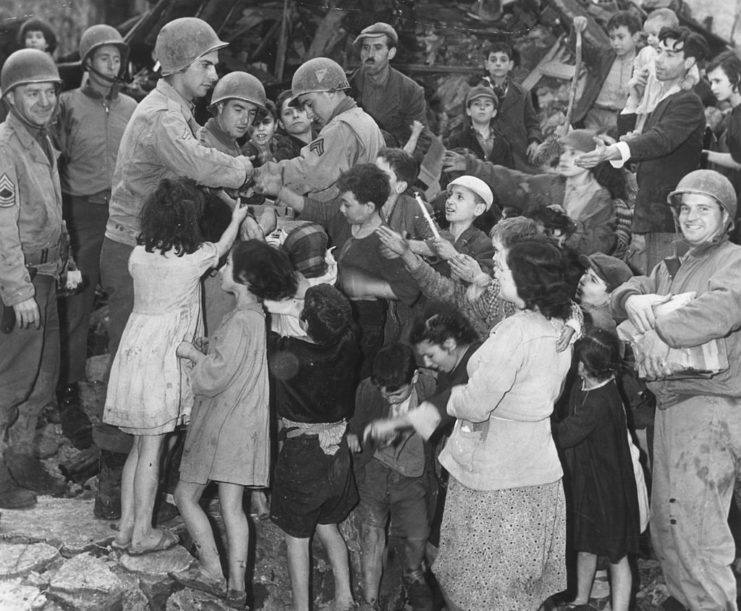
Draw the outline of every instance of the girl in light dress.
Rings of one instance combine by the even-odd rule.
[[[133,435],[134,440],[122,473],[122,510],[118,533],[112,545],[133,555],[168,549],[177,543],[177,536],[165,530],[153,528],[152,517],[158,482],[160,457],[165,436],[189,418],[193,397],[185,368],[181,366],[175,351],[179,344],[202,335],[200,279],[230,248],[247,213],[247,208],[235,208],[229,225],[217,243],[204,242],[200,227],[204,197],[191,179],[163,179],[144,204],[141,216],[142,231],[129,259],[128,267],[134,282],[134,305],[112,365],[104,411],[103,421]]]

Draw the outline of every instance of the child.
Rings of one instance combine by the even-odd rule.
[[[499,102],[498,112],[494,122],[510,145],[516,169],[527,172],[536,172],[535,168],[530,161],[543,137],[538,119],[530,93],[510,78],[515,65],[514,49],[508,44],[501,41],[490,45],[485,57],[485,67],[489,75],[483,81],[492,87]]]
[[[493,203],[493,193],[485,182],[473,176],[464,175],[450,182],[447,187],[448,197],[445,202],[445,217],[450,225],[440,238],[432,241],[434,251],[443,261],[437,271],[449,277],[450,269],[446,261],[461,253],[473,257],[486,269],[491,269],[494,252],[490,239],[484,232],[474,226],[475,219],[489,210]]]
[[[390,517],[396,533],[404,539],[404,579],[411,606],[416,609],[428,608],[431,604],[431,593],[426,583],[422,564],[429,531],[427,513],[429,490],[428,470],[432,452],[426,442],[412,430],[391,444],[377,444],[361,443],[366,425],[377,419],[402,416],[430,397],[435,392],[435,381],[431,374],[418,371],[413,349],[405,344],[393,343],[383,347],[374,358],[371,377],[361,381],[356,393],[355,412],[348,426],[348,446],[355,455],[354,465],[360,500],[358,510],[362,525],[363,552],[362,557],[363,583],[366,602],[371,606],[377,602],[382,571],[386,529]]]
[[[189,341],[184,341],[177,347],[177,355],[194,363],[191,380],[194,393],[198,396],[185,442],[180,470],[180,479],[174,494],[177,505],[197,550],[199,566],[171,576],[184,585],[225,597],[229,605],[244,609],[246,603],[245,576],[249,542],[249,528],[242,504],[244,486],[263,487],[268,484],[270,464],[270,424],[266,349],[265,316],[261,303],[263,299],[281,299],[295,293],[296,283],[286,256],[261,241],[251,240],[236,245],[221,272],[222,289],[235,295],[236,307],[224,319],[209,343],[208,355],[204,354]],[[223,573],[211,526],[198,501],[211,480],[218,483],[220,505],[228,536],[228,589]]]
[[[447,144],[448,149],[464,148],[475,154],[478,158],[509,167],[514,167],[510,145],[504,136],[499,130],[494,121],[500,103],[492,88],[482,85],[471,88],[466,97],[466,114],[469,120],[466,124],[451,134]]]
[[[659,33],[664,27],[677,28],[680,24],[676,14],[673,10],[666,8],[660,8],[650,12],[643,25],[643,30],[647,36],[647,45],[639,52],[634,61],[633,74],[629,82],[629,95],[623,113],[629,114],[634,113],[638,115],[634,132],[641,133],[649,115],[655,108],[661,95],[662,83],[657,79],[655,62],[659,45]],[[693,64],[682,82],[682,89],[691,89],[700,81],[700,75],[697,66]]]
[[[57,38],[52,28],[46,21],[36,18],[30,18],[23,23],[18,33],[18,43],[21,48],[34,48],[46,52],[52,56],[57,46]]]
[[[639,19],[629,11],[618,11],[609,20],[606,28],[610,39],[611,49],[616,54],[609,71],[604,80],[594,103],[587,113],[584,122],[585,128],[604,131],[617,127],[617,115],[625,106],[628,95],[628,84],[631,77],[641,25]]]
[[[258,167],[270,161],[276,161],[275,154],[275,148],[276,144],[274,137],[277,126],[277,112],[273,101],[267,100],[265,104],[265,108],[258,110],[254,120],[248,129],[250,139],[242,148],[242,154],[243,154],[253,159],[253,166]]]
[[[628,611],[630,604],[632,577],[628,554],[637,553],[640,528],[638,497],[624,408],[615,379],[619,366],[619,343],[615,335],[595,327],[576,343],[574,355],[582,385],[575,384],[570,397],[569,416],[553,426],[554,437],[563,454],[571,519],[571,541],[577,556],[577,596],[568,606],[576,609],[588,604],[598,556],[606,556],[610,563],[612,607],[615,611]]]
[[[276,134],[275,160],[291,159],[300,155],[301,149],[311,143],[316,136],[316,131],[313,127],[306,108],[291,104],[292,93],[289,89],[279,95],[276,101],[276,105],[278,121],[278,130]]]
[[[198,221],[203,207],[203,196],[191,179],[163,179],[144,203],[141,218],[142,231],[129,259],[128,267],[134,281],[134,306],[123,333],[120,345],[111,367],[103,420],[135,436],[123,470],[121,519],[118,533],[112,545],[135,556],[168,548],[177,543],[177,537],[169,532],[152,528],[152,515],[158,480],[159,458],[165,436],[189,418],[193,395],[189,383],[180,367],[176,353],[177,346],[184,340],[189,341],[202,334],[200,279],[229,249],[247,212],[245,208],[235,207],[229,226],[217,243],[203,242]]]
[[[352,415],[357,371],[360,355],[349,302],[338,290],[326,283],[306,289],[300,321],[307,334],[305,338],[282,337],[270,332],[268,345],[269,365],[275,389],[275,401],[285,439],[275,467],[271,505],[271,519],[285,534],[294,611],[308,611],[310,607],[310,541],[315,532],[326,548],[334,574],[335,609],[353,609],[347,548],[337,526],[357,502],[357,493],[352,474],[350,454],[345,439],[346,420]]]
[[[610,311],[610,295],[612,291],[632,277],[632,272],[626,263],[614,257],[597,252],[587,256],[581,255],[580,260],[586,269],[580,280],[577,292],[577,299],[583,312],[589,316],[591,324],[612,333],[616,333],[616,323]]]

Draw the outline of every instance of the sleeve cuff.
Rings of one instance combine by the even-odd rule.
[[[625,142],[620,141],[614,144],[621,156],[621,160],[611,160],[610,163],[613,167],[618,168],[622,168],[626,162],[630,159],[631,155],[629,145]]]

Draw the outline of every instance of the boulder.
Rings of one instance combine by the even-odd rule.
[[[50,586],[47,592],[47,596],[65,606],[81,611],[93,611],[116,610],[121,609],[127,586],[110,568],[107,562],[88,553],[83,553],[65,562],[51,579]]]
[[[47,602],[46,598],[39,588],[23,583],[21,578],[0,581],[0,609],[7,611],[16,611],[39,610],[46,607]]]
[[[57,548],[44,543],[26,544],[20,543],[16,544],[0,542],[0,579],[4,580],[28,576],[32,571],[42,572],[53,562],[61,557]]]

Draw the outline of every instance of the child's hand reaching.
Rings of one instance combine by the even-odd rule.
[[[451,242],[443,238],[434,238],[430,240],[432,248],[440,258],[448,261],[459,254]]]
[[[561,333],[557,342],[556,347],[557,352],[562,352],[568,348],[570,344],[572,338],[575,332],[576,332],[574,328],[566,324]]]
[[[456,253],[448,262],[450,266],[452,275],[464,282],[471,283],[481,275],[486,276],[486,281],[490,280],[490,277],[484,273],[479,264],[473,257],[460,253]]]
[[[249,210],[248,206],[239,204],[232,210],[232,221],[241,224],[248,214]]]
[[[364,442],[370,439],[381,442],[388,442],[394,438],[397,435],[398,431],[397,423],[393,420],[389,419],[382,419],[380,420],[376,420],[367,425],[364,431],[363,436]]]

